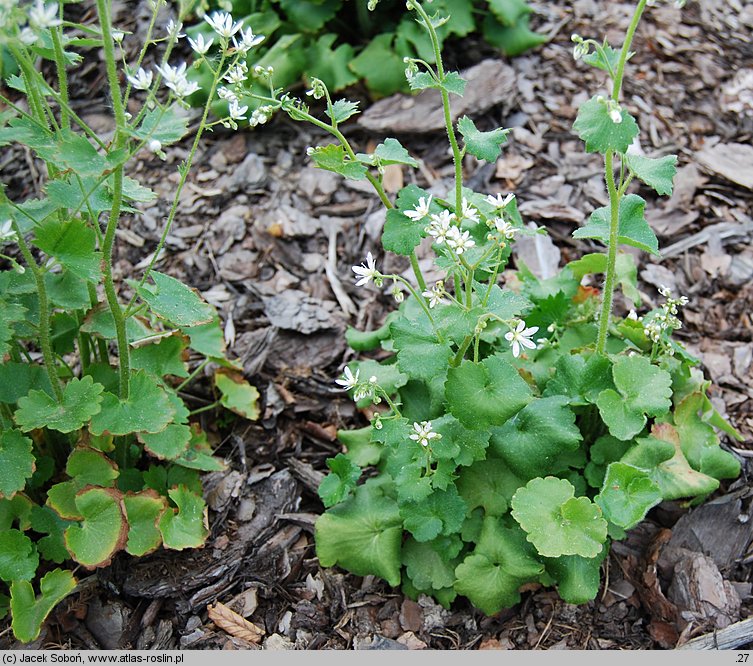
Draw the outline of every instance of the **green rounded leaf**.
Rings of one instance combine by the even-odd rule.
[[[145,284],[137,289],[138,294],[150,307],[155,314],[179,327],[191,327],[212,322],[216,313],[214,307],[205,301],[198,292],[175,278],[152,270],[150,276],[154,283],[153,285]]]
[[[34,244],[46,253],[59,261],[62,266],[81,279],[94,283],[100,282],[101,277],[101,267],[102,253],[96,250],[96,237],[94,229],[79,219],[73,219],[61,220],[55,217],[51,217],[36,225],[34,231],[35,236]]]
[[[63,389],[62,401],[58,402],[45,392],[32,389],[27,396],[19,399],[18,408],[13,418],[24,432],[44,427],[64,433],[69,433],[82,427],[102,409],[104,387],[87,375],[80,379],[73,377]]]
[[[406,567],[406,573],[413,584],[418,590],[431,591],[452,587],[455,581],[455,569],[459,562],[457,558],[463,547],[462,541],[456,534],[426,542],[420,542],[408,536],[402,548],[402,560]]]
[[[40,555],[45,559],[60,564],[69,559],[70,555],[65,545],[64,538],[64,531],[69,526],[69,521],[61,519],[55,511],[48,506],[34,506],[31,511],[31,526],[34,531],[46,535],[37,540],[36,545]]]
[[[475,124],[472,119],[467,116],[464,116],[458,120],[457,125],[458,130],[463,137],[467,152],[478,158],[492,163],[496,161],[501,152],[501,148],[507,141],[507,135],[511,130],[499,128],[490,131],[481,131],[477,129]]]
[[[357,488],[353,497],[327,511],[317,519],[315,526],[316,553],[322,566],[327,567],[338,565],[357,575],[375,575],[384,579],[392,586],[399,586],[401,578],[401,547],[403,532],[402,523],[396,502],[385,496],[379,488],[367,483]]]
[[[17,529],[0,530],[0,579],[7,582],[18,580],[33,580],[39,563],[39,557],[36,547],[30,538]]]
[[[220,403],[231,411],[250,420],[256,420],[259,416],[258,404],[259,394],[258,390],[247,381],[238,373],[223,369],[219,369],[214,376],[214,382],[221,395]]]
[[[662,496],[659,487],[650,477],[647,472],[631,465],[620,462],[612,462],[607,468],[605,479],[600,493],[594,500],[602,510],[605,518],[611,522],[627,530],[633,527],[643,520],[649,509],[661,502]]]
[[[18,492],[25,488],[27,479],[31,477],[35,470],[35,458],[32,452],[33,442],[16,430],[6,430],[0,432],[0,498],[10,499]]]
[[[677,155],[669,155],[658,158],[653,158],[627,153],[625,157],[625,162],[630,170],[636,177],[661,195],[672,195],[673,181],[676,174]]]
[[[14,581],[10,587],[11,600],[10,605],[12,616],[12,627],[15,637],[24,644],[35,640],[39,635],[43,623],[55,606],[73,591],[76,585],[76,581],[71,572],[66,570],[56,569],[47,573],[40,581],[40,594],[37,598],[30,582],[24,581]]]
[[[478,507],[483,507],[485,515],[500,516],[508,511],[510,501],[515,492],[523,483],[509,468],[503,460],[496,458],[490,458],[485,460],[481,460],[466,468],[460,470],[456,485],[461,496],[466,502],[469,512]]]
[[[468,507],[464,501],[459,495],[454,485],[450,485],[446,490],[436,490],[420,501],[402,503],[400,507],[400,514],[404,521],[404,528],[410,532],[417,541],[429,541],[441,535],[447,536],[460,531],[465,517],[468,512]]]
[[[557,590],[560,596],[568,604],[583,604],[594,599],[598,593],[601,581],[600,573],[601,565],[607,553],[607,547],[602,552],[594,558],[586,558],[575,555],[562,556],[555,559],[547,559],[545,563],[546,571],[556,582]]]
[[[606,101],[599,96],[595,96],[581,105],[576,119],[573,125],[573,129],[586,144],[586,152],[598,152],[603,154],[609,151],[614,151],[624,154],[640,131],[635,120],[626,110],[622,109],[622,121],[616,124],[610,116]]]
[[[187,425],[172,423],[165,427],[165,429],[157,433],[138,433],[137,437],[144,445],[147,451],[154,456],[160,459],[174,460],[178,458],[187,451],[192,434],[191,428]]]
[[[162,515],[167,509],[166,499],[151,489],[134,494],[128,493],[122,498],[128,523],[128,536],[125,551],[134,556],[143,556],[157,549],[162,542],[162,535],[158,527],[158,523]]]
[[[168,490],[168,496],[176,505],[177,509],[168,509],[159,520],[158,527],[162,535],[164,547],[173,550],[181,550],[189,548],[197,548],[203,546],[209,533],[207,525],[207,511],[206,504],[202,497],[193,492],[183,485],[177,486],[179,487]]]
[[[94,435],[108,434],[117,436],[138,432],[156,433],[162,431],[173,419],[176,412],[166,391],[158,385],[155,379],[143,371],[135,371],[130,378],[129,398],[123,400],[110,392],[105,392],[102,401],[101,410],[92,419],[90,430]]]
[[[111,488],[89,487],[75,496],[75,505],[83,518],[80,525],[70,525],[65,531],[65,544],[74,560],[88,569],[92,569],[109,565],[113,555],[124,547],[127,537],[127,525],[122,506],[122,495],[118,490]]]
[[[77,487],[81,489],[88,485],[111,486],[119,475],[118,467],[113,461],[100,451],[86,447],[77,447],[69,456],[66,466],[66,472],[74,481]]]
[[[362,471],[360,467],[352,462],[345,454],[341,453],[325,462],[331,471],[319,485],[317,493],[326,507],[330,507],[344,500],[352,491],[361,475]]]
[[[493,517],[486,517],[483,522],[477,546],[455,570],[456,578],[455,588],[458,593],[465,596],[477,607],[488,615],[492,615],[504,608],[510,608],[520,601],[519,589],[522,584],[535,580],[543,573],[544,568],[530,544],[526,542],[525,535],[520,529],[503,527],[499,520]]]
[[[535,478],[530,481],[513,496],[511,503],[513,516],[527,534],[527,538],[543,557],[559,557],[563,555],[578,555],[588,558],[594,557],[600,553],[607,538],[607,522],[601,517],[601,510],[586,497],[574,497],[574,488],[569,481],[550,476],[545,478]]]
[[[448,405],[451,413],[466,427],[472,429],[486,429],[503,424],[523,408],[532,398],[531,390],[515,368],[500,356],[495,355],[486,358],[479,364],[465,359],[459,367],[449,369],[445,386]]]

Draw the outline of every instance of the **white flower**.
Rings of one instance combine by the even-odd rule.
[[[619,104],[613,100],[609,100],[607,103],[608,114],[613,123],[620,124],[623,120],[621,108]]]
[[[235,92],[227,87],[220,86],[217,91],[218,97],[229,102],[238,102],[239,100]]]
[[[195,82],[189,82],[184,76],[173,83],[166,83],[167,87],[173,90],[176,96],[182,99],[200,90],[200,86]]]
[[[242,62],[228,70],[224,77],[224,80],[233,85],[240,84],[247,80],[248,66]]]
[[[451,225],[455,216],[446,209],[437,214],[432,214],[430,218],[430,224],[426,229],[427,233],[435,239],[435,242],[441,244],[446,242],[451,229],[456,228]]]
[[[414,221],[419,221],[429,215],[429,210],[433,195],[430,195],[427,200],[425,197],[420,197],[418,203],[413,210],[403,212],[405,216]]]
[[[204,19],[215,31],[221,38],[229,39],[242,28],[243,21],[234,22],[232,16],[226,12],[214,12],[210,15],[205,15]]]
[[[270,106],[262,106],[255,110],[252,114],[249,120],[249,124],[253,127],[259,124],[263,124],[267,122],[271,117],[274,111],[274,109]]]
[[[156,66],[157,71],[161,74],[167,86],[170,87],[170,84],[176,84],[180,79],[185,79],[186,63],[182,63],[178,66],[172,66],[166,63],[162,66]]]
[[[671,290],[667,287],[665,285],[661,285],[658,289],[659,294],[668,299],[671,295]]]
[[[366,259],[366,263],[359,266],[353,266],[352,269],[358,278],[355,284],[357,286],[363,286],[369,283],[373,278],[375,281],[381,276],[375,265],[375,261],[371,252],[368,252]]]
[[[252,28],[247,28],[249,29],[239,31],[241,39],[237,40],[233,36],[233,43],[236,49],[245,54],[251,49],[261,43],[266,38],[261,35],[254,35]]]
[[[196,40],[191,39],[193,38],[188,37],[189,44],[194,52],[200,55],[205,55],[211,47],[214,41],[213,37],[206,42],[202,34],[198,34]]]
[[[162,145],[160,141],[156,139],[153,139],[148,142],[148,148],[151,152],[156,153],[157,153],[162,150]]]
[[[119,44],[122,42],[125,36],[125,33],[121,31],[115,30],[112,33],[112,37],[115,42]]]
[[[512,240],[516,234],[517,230],[510,222],[505,220],[502,218],[495,218],[494,223],[496,230],[508,240]]]
[[[38,35],[28,26],[27,26],[20,30],[19,34],[19,38],[22,43],[28,46],[35,43],[38,39]]]
[[[530,349],[536,349],[536,344],[530,339],[539,329],[539,327],[534,327],[526,328],[525,321],[519,320],[515,330],[505,334],[504,338],[511,343],[513,356],[517,358],[520,354],[520,350],[521,346]]]
[[[29,23],[34,27],[41,30],[57,26],[62,24],[58,17],[58,3],[52,3],[46,6],[42,0],[36,0],[35,6],[30,7],[28,13]]]
[[[140,67],[136,74],[127,76],[127,80],[130,82],[134,89],[141,90],[148,90],[151,86],[153,79],[153,73],[150,71],[146,71]]]
[[[470,236],[470,232],[466,230],[462,232],[458,227],[451,227],[447,234],[447,245],[453,249],[458,255],[462,255],[464,251],[475,246],[475,241]]]
[[[428,446],[431,440],[441,437],[439,433],[433,432],[431,421],[423,421],[419,423],[415,421],[413,425],[414,432],[409,436],[411,440],[415,441],[425,447]]]
[[[445,291],[443,281],[437,281],[433,287],[429,290],[422,292],[422,296],[428,299],[429,303],[429,308],[432,309],[438,305],[448,303],[444,297]]]
[[[473,223],[479,223],[478,211],[476,208],[469,204],[469,202],[463,197],[462,203],[461,214],[459,218],[461,220],[467,220]]]
[[[16,240],[17,238],[16,234],[13,228],[13,223],[11,220],[7,220],[0,225],[0,243],[12,242]]]
[[[248,106],[239,106],[239,103],[237,99],[232,99],[229,104],[229,115],[232,120],[238,121],[245,120],[246,118],[245,114],[248,110]]]
[[[176,22],[172,19],[170,19],[166,27],[166,31],[169,37],[173,39],[179,39],[186,35],[179,32],[184,28],[182,22]]]
[[[344,390],[350,390],[356,387],[359,382],[359,378],[360,370],[357,369],[355,375],[352,372],[349,367],[346,366],[344,369],[344,373],[342,377],[335,380],[335,383],[343,387]]]
[[[501,192],[496,195],[488,195],[486,198],[487,203],[493,206],[499,210],[505,209],[515,198],[515,194],[509,193],[506,197],[502,197]]]

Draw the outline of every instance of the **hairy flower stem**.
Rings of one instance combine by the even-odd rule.
[[[615,183],[614,170],[614,151],[609,150],[605,155],[605,174],[610,203],[610,221],[606,276],[603,291],[602,303],[599,318],[599,326],[596,351],[600,354],[605,353],[612,308],[614,291],[616,279],[616,262],[618,246],[619,228],[619,208],[621,199],[625,191],[621,183],[619,189]],[[642,15],[648,0],[640,0],[630,23],[620,55],[613,82],[612,99],[615,103],[619,101],[625,67],[630,51],[630,47]]]
[[[462,164],[462,156],[455,133],[452,118],[448,91],[444,87],[440,87],[445,125],[452,151],[455,174],[455,208],[459,215],[462,203],[462,187],[463,183]],[[441,49],[436,31],[429,16],[417,0],[411,0],[410,4],[421,17],[426,26],[429,33],[436,61],[437,75],[438,80],[443,83],[445,78]]]
[[[112,205],[105,232],[102,249],[103,259],[104,289],[109,308],[114,319],[119,365],[119,397],[124,400],[128,398],[130,377],[130,354],[126,331],[126,320],[117,295],[113,277],[113,248],[122,204],[124,169],[121,163],[112,172]],[[113,142],[113,150],[123,149],[127,139],[126,128],[127,123],[118,76],[112,36],[112,28],[109,3],[105,0],[97,0],[97,9],[103,36],[103,46],[107,76],[116,127]]]
[[[54,393],[58,403],[62,402],[63,394],[62,386],[57,371],[50,336],[51,325],[49,304],[43,271],[36,262],[17,222],[13,221],[13,226],[18,242],[19,248],[25,260],[35,279],[39,309],[39,325],[38,329],[39,343],[42,352],[44,364]]]

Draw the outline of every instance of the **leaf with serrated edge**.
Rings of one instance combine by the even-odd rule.
[[[326,463],[331,472],[320,482],[317,492],[325,507],[330,507],[344,500],[352,491],[361,475],[361,468],[356,465],[344,453],[339,453],[333,458],[327,459]]]
[[[676,167],[677,161],[677,155],[668,155],[657,159],[629,153],[624,156],[629,170],[640,180],[653,189],[660,195],[672,195],[673,181],[677,171]]]
[[[157,433],[138,433],[137,437],[144,445],[147,451],[158,459],[174,460],[181,456],[187,450],[191,437],[191,430],[188,425],[171,423],[166,426],[165,429]]]
[[[450,368],[446,385],[446,393],[450,411],[463,425],[471,429],[483,429],[501,425],[523,408],[531,399],[531,389],[520,376],[515,368],[501,357],[496,355],[488,357],[478,364],[465,359],[457,368]]]
[[[457,534],[426,542],[419,542],[411,537],[407,538],[403,545],[402,552],[402,561],[406,566],[406,572],[412,583],[420,590],[436,590],[452,587],[455,581],[455,568],[459,562],[457,558],[464,545]]]
[[[658,256],[658,239],[646,220],[644,213],[646,201],[639,196],[634,194],[629,194],[621,199],[619,206],[618,243],[634,247]],[[607,245],[609,244],[610,207],[602,207],[593,212],[586,225],[576,230],[572,234],[574,238],[590,238],[598,240]]]
[[[0,431],[0,498],[10,499],[18,492],[23,490],[26,485],[26,480],[31,477],[35,469],[35,458],[32,452],[33,442],[16,430]]]
[[[43,391],[31,390],[27,396],[19,399],[18,408],[13,417],[24,432],[44,427],[64,433],[68,433],[80,428],[102,409],[104,387],[87,375],[80,379],[74,377],[64,386],[62,398],[59,403]]]
[[[630,529],[644,519],[648,511],[662,500],[662,495],[659,487],[650,477],[647,472],[631,465],[620,462],[613,462],[608,465],[600,494],[594,500],[601,508],[606,519],[624,529]]]
[[[393,586],[399,585],[401,578],[401,560],[400,556],[403,533],[402,523],[396,502],[382,494],[381,490],[368,483],[357,488],[354,497],[328,510],[316,520],[315,537],[316,551],[320,564],[324,567],[340,566],[357,575],[377,575]]]
[[[36,597],[31,582],[23,581],[14,581],[10,586],[12,625],[14,636],[23,643],[30,643],[38,637],[43,623],[55,606],[73,591],[76,585],[76,581],[71,572],[66,570],[56,569],[47,573],[40,581],[40,595]]]
[[[71,525],[65,531],[65,544],[74,560],[89,570],[109,565],[114,555],[126,545],[128,529],[122,505],[122,493],[113,488],[88,487],[76,495],[75,503],[83,518],[80,525]]]
[[[259,416],[258,403],[259,391],[239,374],[223,368],[216,371],[214,375],[214,382],[221,395],[220,402],[227,409],[249,420],[256,420]]]
[[[489,131],[481,131],[477,129],[475,124],[472,119],[467,116],[464,116],[458,120],[457,127],[464,139],[467,152],[480,159],[490,162],[495,162],[501,152],[501,146],[507,142],[507,135],[511,130],[499,128]]]
[[[110,392],[105,392],[100,412],[93,417],[89,430],[95,435],[106,433],[117,436],[138,432],[156,433],[162,431],[173,419],[176,413],[165,390],[160,387],[152,377],[143,371],[136,371],[131,374],[130,381],[129,397],[123,401]]]
[[[601,516],[601,510],[586,497],[574,497],[574,488],[569,481],[550,476],[544,478],[534,478],[516,492],[511,501],[512,515],[528,535],[527,540],[533,544],[543,557],[559,557],[563,555],[578,555],[589,558],[594,557],[601,552],[607,537],[607,523]]]
[[[477,507],[483,507],[485,515],[500,516],[506,513],[509,507],[509,502],[517,489],[522,485],[522,481],[512,473],[504,461],[496,457],[478,461],[468,468],[461,469],[456,484],[459,492],[467,504],[470,512]]]
[[[573,125],[573,129],[586,144],[586,152],[594,152],[605,153],[611,150],[624,154],[640,131],[634,118],[623,108],[621,111],[622,122],[616,123],[612,120],[605,100],[599,98],[599,96],[595,96],[583,103],[579,109],[577,117]]]
[[[212,322],[216,314],[215,308],[204,300],[197,290],[191,288],[175,278],[152,270],[150,276],[155,285],[144,284],[138,290],[138,294],[148,305],[155,314],[179,327],[191,327]]]
[[[206,504],[202,497],[192,492],[185,486],[179,484],[178,488],[168,489],[168,495],[178,508],[167,510],[159,520],[158,527],[162,535],[164,547],[173,550],[183,550],[189,548],[198,548],[203,546],[209,533],[207,525],[207,509]]]
[[[586,558],[575,555],[562,556],[557,558],[544,560],[547,573],[555,579],[559,595],[568,604],[583,604],[595,598],[599,590],[601,582],[600,572],[601,564],[606,556],[608,550],[604,548],[600,554],[593,558]]]
[[[74,219],[63,221],[54,218],[50,218],[35,227],[35,237],[34,244],[44,252],[58,260],[62,266],[80,278],[95,283],[99,281],[101,276],[101,266],[102,252],[95,251],[96,245],[96,232],[82,220]]]
[[[7,582],[18,580],[33,580],[39,563],[39,556],[32,540],[20,531],[16,529],[0,530],[0,579]]]
[[[416,502],[405,502],[400,505],[400,514],[404,521],[404,527],[419,541],[428,541],[441,535],[446,536],[459,531],[469,508],[452,484],[445,490],[436,490],[432,492],[423,500]]]
[[[152,552],[158,548],[162,542],[162,536],[158,528],[158,523],[162,515],[167,509],[167,504],[165,498],[152,489],[134,493],[127,493],[122,497],[128,524],[128,536],[125,550],[132,556],[142,556]]]

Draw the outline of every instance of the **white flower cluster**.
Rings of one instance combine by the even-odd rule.
[[[498,217],[487,219],[487,225],[491,231],[487,236],[487,240],[497,240],[503,248],[507,241],[513,240],[517,232],[517,228],[508,220],[504,216],[504,212],[510,204],[514,201],[515,196],[512,192],[503,197],[500,192],[497,195],[490,195],[486,197],[486,202],[495,207],[495,212]]]
[[[440,280],[436,282],[432,288],[423,292],[422,295],[428,300],[429,308],[433,309],[440,304],[445,304],[449,302],[444,297],[447,293],[444,286],[444,282]]]
[[[405,211],[404,215],[413,221],[418,222],[429,216],[429,224],[424,230],[434,238],[434,242],[438,244],[445,244],[458,255],[462,255],[465,251],[475,246],[475,241],[471,238],[469,230],[461,231],[459,226],[464,219],[472,223],[479,222],[478,210],[465,199],[462,200],[460,217],[446,209],[444,209],[438,213],[430,213],[432,195],[427,198],[421,197],[413,210]]]
[[[350,368],[346,365],[342,376],[334,381],[335,383],[342,387],[345,391],[354,390],[353,399],[356,402],[368,397],[372,399],[376,405],[382,400],[375,394],[378,387],[377,376],[371,376],[366,383],[359,380],[360,372],[358,368],[354,375]]]
[[[659,287],[659,292],[666,300],[657,313],[649,317],[639,319],[643,325],[645,333],[653,343],[657,343],[661,342],[665,332],[671,333],[675,330],[682,328],[682,323],[677,316],[680,307],[687,305],[689,301],[687,297],[683,296],[677,299],[671,298],[671,290],[665,286]],[[668,353],[672,354],[673,350],[670,348]]]
[[[27,25],[19,25],[17,37],[22,44],[29,46],[37,42],[42,31],[61,25],[61,21],[59,17],[59,4],[55,2],[47,4],[42,0],[37,0],[26,9]],[[0,28],[11,28],[11,15],[18,5],[18,0],[0,0]]]

